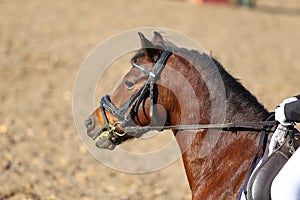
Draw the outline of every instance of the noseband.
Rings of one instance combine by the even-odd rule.
[[[158,60],[155,64],[151,72],[142,66],[139,65],[134,62],[132,64],[135,68],[145,73],[149,76],[147,80],[137,93],[130,98],[120,109],[112,103],[109,95],[103,96],[100,101],[100,107],[107,131],[111,132],[111,136],[112,142],[116,144],[121,143],[113,136],[113,132],[114,133],[119,136],[124,136],[126,133],[121,134],[115,131],[115,126],[120,125],[124,128],[128,122],[132,119],[130,118],[138,113],[138,109],[140,105],[149,93],[150,103],[150,118],[152,119],[153,115],[154,99],[154,90],[156,82],[159,79],[162,72],[168,59],[173,53],[169,51],[164,51]],[[110,125],[105,110],[109,112],[115,117],[121,121],[113,125]],[[136,134],[132,136],[138,137]],[[129,114],[128,112],[131,107],[131,112],[130,110]],[[127,115],[125,116],[126,113],[128,113]]]

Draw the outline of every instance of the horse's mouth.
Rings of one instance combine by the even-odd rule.
[[[87,131],[87,135],[95,141],[95,143],[96,147],[105,149],[112,150],[116,147],[117,143],[112,141],[115,141],[115,137],[114,134],[115,130],[107,130],[107,128],[96,128],[93,130]]]

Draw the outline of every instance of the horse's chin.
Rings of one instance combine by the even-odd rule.
[[[103,137],[99,136],[101,137],[95,139],[95,143],[96,147],[105,149],[112,150],[117,146],[110,141],[112,140],[105,138],[107,137]]]
[[[111,137],[109,132],[104,129],[100,128],[96,128],[96,129],[88,131],[87,134],[90,138],[92,138],[95,142],[96,147],[104,149],[112,150],[116,147],[116,143],[115,145],[111,140]]]

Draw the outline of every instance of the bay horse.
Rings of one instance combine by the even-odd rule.
[[[104,96],[101,100],[100,105],[89,117],[85,123],[88,135],[97,141],[96,146],[100,148],[110,149],[132,138],[139,137],[152,126],[161,127],[162,130],[164,126],[174,127],[173,132],[181,150],[186,173],[192,194],[193,200],[202,199],[237,199],[244,180],[251,162],[257,151],[260,135],[258,131],[245,129],[241,132],[237,129],[231,129],[223,128],[215,130],[206,129],[188,130],[175,128],[180,125],[199,124],[210,124],[216,121],[211,117],[222,115],[221,108],[225,109],[223,121],[217,122],[251,122],[264,121],[270,114],[247,89],[227,72],[217,60],[208,54],[179,47],[163,38],[161,34],[154,32],[154,38],[150,41],[143,34],[139,33],[142,47],[131,60],[133,66],[125,76],[121,83],[110,96]],[[218,87],[212,89],[219,79],[216,74],[219,74],[224,85],[224,91],[219,91]],[[206,144],[210,149],[204,156],[202,150]],[[182,76],[186,82],[184,86],[177,78]],[[225,97],[222,101],[218,100],[218,95]],[[132,131],[127,127],[134,127],[138,127]],[[216,66],[216,70],[212,70],[212,64]]]

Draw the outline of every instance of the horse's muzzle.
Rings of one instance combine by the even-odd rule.
[[[87,129],[87,135],[95,141],[95,145],[99,148],[102,148],[112,150],[114,149],[116,145],[112,143],[112,142],[108,133],[103,128],[95,127],[95,123],[93,118],[91,117],[89,117],[89,118],[85,120],[85,125]]]
[[[93,139],[102,133],[102,130],[100,128],[96,128],[95,130],[95,123],[93,118],[91,117],[89,117],[89,118],[85,120],[85,126],[87,129],[87,135]]]
[[[88,135],[89,133],[92,129],[93,129],[95,125],[94,121],[92,117],[89,117],[89,118],[85,120],[85,126],[87,129]]]

